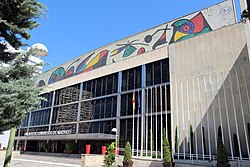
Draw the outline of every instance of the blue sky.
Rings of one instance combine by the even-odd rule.
[[[39,42],[45,44],[49,50],[49,55],[43,59],[51,65],[44,69],[46,70],[58,66],[63,63],[95,49],[131,35],[141,32],[152,27],[199,10],[223,1],[221,0],[152,0],[128,0],[124,1],[112,0],[79,0],[65,1],[43,0],[39,0],[48,7],[47,16],[49,17],[37,20],[42,24],[40,26],[31,32],[32,38],[26,42],[30,45]],[[238,0],[235,0],[237,9],[238,7]]]

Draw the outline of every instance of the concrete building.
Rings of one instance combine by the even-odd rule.
[[[249,46],[250,42],[249,21],[237,23],[233,1],[229,0],[160,25],[97,49],[63,64],[58,67],[44,73],[39,77],[38,86],[45,87],[41,95],[49,100],[42,102],[41,108],[28,114],[16,134],[16,148],[22,147],[27,150],[34,151],[44,151],[43,144],[48,141],[52,141],[52,152],[64,152],[66,143],[73,142],[77,143],[77,152],[84,152],[86,143],[92,145],[92,153],[100,153],[101,146],[115,140],[115,136],[110,130],[115,127],[118,131],[119,145],[122,151],[127,140],[133,145],[133,156],[159,159],[163,159],[163,130],[165,130],[168,138],[171,142],[172,150],[176,158],[212,159],[216,154],[217,135],[219,130],[228,154],[231,159],[239,158],[249,160],[250,156],[249,150],[250,134],[250,100],[249,95],[250,85]]]

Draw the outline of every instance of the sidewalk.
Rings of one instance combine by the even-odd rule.
[[[80,167],[80,158],[59,157],[51,156],[45,156],[25,154],[22,154],[15,158],[12,158],[11,165],[11,167],[45,167],[43,166],[50,167]],[[3,159],[0,159],[0,166],[3,166]]]

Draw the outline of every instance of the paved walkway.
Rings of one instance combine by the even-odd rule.
[[[22,154],[17,157],[13,158],[12,159],[11,163],[11,167],[80,167],[80,157],[76,158],[68,157],[63,157],[55,156],[56,154],[53,157],[53,154],[49,155],[39,155],[41,154],[35,153],[30,154],[26,153],[28,154]],[[203,166],[212,167],[216,166],[216,162],[212,162],[197,160],[193,161],[189,160],[176,160],[176,167],[199,167]],[[235,161],[233,162],[229,162],[231,163],[231,167],[250,167],[250,165],[249,161],[243,161],[239,162]],[[0,159],[0,167],[3,166],[3,159]],[[66,153],[65,156],[67,156]]]
[[[11,165],[11,167],[50,167],[80,167],[80,158],[76,158],[60,157],[49,156],[33,155],[29,155],[21,154],[21,155],[15,158],[12,158]],[[3,166],[3,159],[0,159],[0,166]]]

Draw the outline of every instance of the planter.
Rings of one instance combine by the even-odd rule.
[[[119,152],[120,150],[118,146],[116,149],[116,155],[119,155]]]
[[[228,164],[217,164],[217,167],[230,167],[232,165]]]
[[[90,154],[90,151],[91,145],[86,145],[86,154]]]
[[[122,161],[123,163],[123,167],[132,167],[134,162],[131,160],[127,161]]]
[[[106,146],[102,146],[102,155],[105,155],[106,150]]]
[[[176,164],[171,162],[169,163],[164,163],[166,162],[162,163],[163,165],[163,167],[174,167],[175,165]]]

